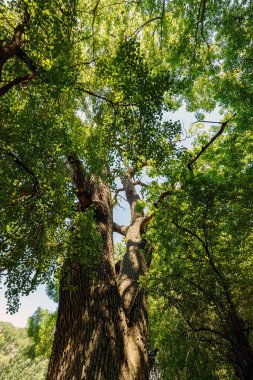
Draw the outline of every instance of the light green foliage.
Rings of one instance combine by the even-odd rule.
[[[117,261],[123,259],[123,257],[126,251],[126,242],[124,237],[122,240],[114,245],[114,255],[115,261]]]
[[[135,208],[136,212],[140,212],[144,211],[146,204],[145,200],[141,200],[136,203],[136,207]]]
[[[207,351],[206,346],[187,334],[187,326],[181,316],[177,311],[167,307],[166,302],[162,297],[155,300],[151,298],[149,300],[149,341],[152,348],[157,348],[156,361],[161,380],[192,380],[207,380],[222,379],[220,367],[220,362],[217,361],[217,357],[214,352]]]
[[[98,230],[98,228],[94,218],[94,211],[91,206],[86,213],[76,213],[75,218],[71,227],[70,226],[69,249],[67,257],[75,261],[80,262],[85,265],[85,266],[89,272],[96,272],[96,268],[101,258],[100,256],[102,245],[102,238]]]
[[[55,324],[56,320],[57,312],[49,312],[39,307],[34,314],[28,319],[27,332],[29,338],[30,336],[32,343],[27,349],[26,354],[29,358],[33,359],[37,357],[49,358],[51,353],[52,344],[53,340]]]
[[[25,380],[34,379],[43,380],[45,377],[47,366],[47,360],[43,357],[33,359],[29,359],[26,355],[26,351],[30,346],[30,340],[27,336],[26,330],[22,328],[17,328],[8,323],[0,322],[0,376],[2,380],[24,379]]]

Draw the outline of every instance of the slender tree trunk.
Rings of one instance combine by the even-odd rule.
[[[58,315],[52,353],[48,369],[47,380],[77,380],[81,379],[94,380],[148,380],[147,328],[146,295],[141,291],[135,294],[131,307],[126,310],[121,292],[118,285],[114,267],[113,255],[112,226],[112,211],[109,187],[101,183],[95,185],[91,183],[85,183],[86,179],[82,175],[78,161],[71,157],[70,162],[77,167],[73,176],[77,189],[77,194],[79,201],[79,210],[85,211],[90,204],[94,205],[97,225],[103,240],[103,245],[99,254],[100,260],[96,275],[91,276],[84,264],[67,259],[65,263],[60,284],[60,294]]]

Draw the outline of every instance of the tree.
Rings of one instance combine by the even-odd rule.
[[[135,36],[136,26],[145,23],[144,13],[138,11],[136,3],[127,7],[116,5],[106,21],[100,14],[105,12],[105,3],[92,1],[88,4],[61,2],[54,3],[36,1],[32,2],[13,2],[1,5],[4,11],[4,40],[2,44],[2,79],[5,84],[1,87],[2,105],[2,165],[3,193],[1,239],[1,271],[5,273],[11,312],[17,307],[19,293],[28,294],[41,282],[46,282],[57,267],[60,280],[59,306],[54,343],[47,378],[52,379],[67,378],[148,379],[147,323],[146,294],[139,286],[138,279],[147,272],[146,251],[142,237],[147,220],[141,206],[140,197],[134,187],[141,183],[134,178],[148,162],[174,153],[173,137],[180,130],[177,123],[162,122],[163,94],[168,88],[170,78],[166,70],[156,69],[146,58]],[[131,212],[131,224],[123,227],[113,224],[111,190],[117,177],[120,177]],[[112,230],[125,235],[127,248],[119,276],[115,273],[113,255]],[[138,13],[126,32],[123,21],[129,21],[135,7]],[[86,114],[83,120],[75,113],[80,109]]]
[[[226,130],[226,135],[213,143],[195,162],[194,168],[177,173],[181,185],[163,202],[157,215],[153,232],[158,251],[154,255],[155,264],[150,272],[151,284],[155,295],[160,294],[160,306],[156,306],[162,313],[167,308],[168,319],[162,317],[159,321],[163,320],[167,325],[174,348],[169,348],[170,354],[168,359],[168,352],[161,355],[161,360],[170,360],[169,374],[173,376],[180,374],[180,378],[193,378],[197,372],[201,378],[222,378],[222,372],[228,378],[251,379],[253,371],[252,310],[252,293],[251,289],[252,269],[252,156],[249,149],[252,137],[248,132],[235,134],[234,127],[232,123]],[[199,138],[201,145],[197,145],[191,162],[203,151],[208,137],[203,135]],[[162,343],[163,333],[159,338],[157,334],[153,337],[157,344]],[[177,366],[171,362],[177,354]],[[166,374],[166,363],[162,364]]]

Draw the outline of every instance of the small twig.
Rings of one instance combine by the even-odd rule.
[[[172,225],[173,224],[178,228],[183,231],[184,231],[190,235],[194,237],[200,242],[202,246],[206,249],[206,245],[205,243],[200,236],[196,233],[192,231],[187,228],[180,225],[175,221],[172,221]]]
[[[82,88],[75,87],[77,88],[75,89],[82,91],[87,94],[93,96],[97,98],[105,101],[112,105],[112,106],[115,110],[115,105],[113,101],[101,95],[99,95],[89,90]],[[81,85],[84,83],[77,83],[77,85]]]
[[[219,124],[223,124],[223,122],[212,121],[202,120],[196,120],[198,121],[191,123],[193,124],[202,123],[206,123]]]
[[[95,41],[94,34],[95,36],[94,28],[96,15],[98,6],[99,6],[100,0],[98,0],[93,10],[92,11],[93,15],[92,26],[92,34],[93,36],[92,43],[93,59],[95,55]]]
[[[162,44],[163,28],[163,23],[165,15],[165,0],[163,0],[162,9],[161,24],[161,33],[160,42],[160,46],[162,49]]]
[[[117,198],[119,194],[119,193],[124,191],[124,188],[118,188],[116,191],[112,200],[112,204],[114,205],[117,204]]]

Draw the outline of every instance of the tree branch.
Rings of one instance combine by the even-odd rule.
[[[154,217],[155,213],[152,213],[144,217],[143,221],[142,221],[140,229],[142,235],[143,234],[147,231],[146,230],[148,225]],[[158,208],[159,203],[169,195],[171,195],[174,193],[170,190],[166,191],[161,194],[156,202],[154,202],[155,207]]]
[[[143,217],[144,215],[143,211],[137,212],[136,211],[136,206],[137,202],[141,199],[139,195],[136,190],[132,180],[132,176],[134,175],[133,169],[131,168],[126,172],[122,178],[122,181],[126,195],[127,202],[129,203],[131,211],[131,224],[138,216]]]
[[[129,227],[124,225],[118,225],[117,223],[113,222],[113,232],[116,232],[124,236],[126,236],[127,231]]]
[[[206,327],[202,327],[198,328],[190,327],[190,330],[187,330],[187,332],[207,332],[215,335],[218,336],[227,341],[230,342],[230,338],[221,332],[217,330]],[[186,331],[185,332],[186,334]]]
[[[0,96],[2,96],[7,92],[14,86],[19,84],[30,80],[34,78],[36,75],[35,73],[31,73],[21,77],[19,77],[9,82],[1,87],[0,88]]]
[[[34,185],[34,189],[33,192],[37,192],[39,189],[39,182],[37,177],[33,171],[26,166],[26,164],[19,159],[19,157],[12,152],[10,151],[4,151],[4,154],[12,158],[14,162],[24,170],[32,179]]]
[[[196,238],[201,244],[205,249],[206,251],[206,247],[207,248],[205,243],[198,234],[192,231],[185,227],[179,225],[177,222],[173,221],[172,220],[172,224],[176,225],[175,226],[183,231],[187,232],[190,235]]]
[[[133,184],[134,186],[139,185],[143,187],[149,187],[149,185],[144,183],[139,179],[137,179],[137,180],[133,182]]]
[[[148,20],[138,27],[135,31],[131,36],[137,35],[143,27],[144,27],[148,24],[157,20],[161,20],[162,17],[160,16],[158,16],[154,18]]]
[[[219,130],[210,140],[200,151],[192,160],[188,162],[187,166],[190,171],[193,171],[193,165],[198,159],[206,150],[223,132],[229,121],[237,115],[235,113],[233,116],[226,121],[221,124],[221,128]]]
[[[99,95],[89,90],[82,88],[75,87],[77,88],[75,89],[82,91],[87,94],[93,96],[97,98],[105,101],[112,105],[115,110],[115,105],[113,101],[101,95]],[[77,85],[81,85],[84,83],[77,83]]]
[[[124,188],[118,188],[115,193],[113,198],[112,201],[113,206],[117,204],[117,197],[119,193],[124,191]]]
[[[74,154],[72,154],[66,159],[68,159],[68,163],[72,173],[72,180],[73,184],[76,188],[76,194],[79,201],[80,211],[83,211],[92,204],[92,200],[91,193],[89,190],[89,186],[85,178],[85,174],[83,166],[81,162],[78,157]]]

